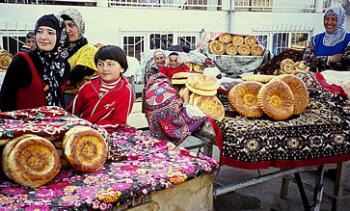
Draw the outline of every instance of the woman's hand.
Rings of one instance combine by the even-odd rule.
[[[336,54],[332,56],[329,56],[328,58],[328,62],[333,63],[335,63],[341,60],[342,58],[342,54]]]

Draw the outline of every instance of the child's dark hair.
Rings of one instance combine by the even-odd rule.
[[[26,36],[26,39],[34,38],[35,34],[34,32],[28,32]]]
[[[123,50],[120,47],[112,45],[107,45],[100,48],[99,49],[96,53],[94,59],[95,64],[97,65],[98,60],[112,60],[117,61],[124,70],[124,74],[127,69],[128,69],[128,65],[126,55],[125,55]]]
[[[180,55],[176,52],[171,52],[169,55],[169,57],[175,55],[175,56],[179,56]]]

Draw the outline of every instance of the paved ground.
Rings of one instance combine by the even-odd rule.
[[[215,211],[255,210],[268,211],[299,211],[304,210],[303,204],[296,184],[290,181],[287,201],[280,198],[281,178],[277,178],[275,179],[229,193],[217,196],[214,201],[214,205]],[[236,184],[258,176],[258,170],[245,170],[224,166],[220,170],[216,179],[217,184]],[[137,127],[142,127],[147,126],[147,122],[144,116],[145,115],[140,112],[142,104],[138,103],[134,105],[133,113],[129,116],[128,123]],[[338,201],[338,211],[350,211],[350,197],[349,197]],[[350,196],[350,162],[347,165],[347,172],[344,184],[344,193],[349,196]],[[315,172],[311,171],[301,173],[301,176],[304,181],[310,184],[314,184],[315,176]],[[331,201],[327,194],[324,194],[321,206],[321,211],[331,210]],[[325,192],[333,193],[333,183],[327,176],[324,180],[325,186]],[[191,137],[181,144],[184,146],[195,144],[199,140]],[[310,190],[306,189],[306,193],[310,202],[314,193]],[[269,169],[267,170],[263,170],[259,173],[265,174],[276,169]],[[214,157],[218,158],[218,150],[214,149]],[[327,166],[328,169],[331,166]]]

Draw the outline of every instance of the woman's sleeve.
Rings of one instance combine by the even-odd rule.
[[[32,78],[28,63],[26,61],[23,56],[15,56],[13,60],[7,69],[1,89],[0,94],[0,110],[4,112],[4,111],[8,111],[15,110],[16,108],[16,99],[18,90],[21,88],[29,86],[31,82],[31,78]]]
[[[84,101],[84,93],[83,95],[85,88],[86,84],[80,88],[78,92],[75,96],[72,102],[68,107],[66,110],[78,116],[80,116],[82,112],[82,108]]]

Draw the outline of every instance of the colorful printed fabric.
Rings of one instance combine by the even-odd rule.
[[[267,118],[258,119],[246,118],[239,115],[232,109],[227,100],[227,96],[221,96],[227,115],[222,122],[217,122],[223,133],[223,141],[221,145],[222,153],[222,163],[241,168],[253,169],[273,167],[286,168],[290,168],[302,166],[319,165],[325,163],[335,163],[350,160],[350,101],[346,101],[338,95],[333,94],[324,89],[313,73],[306,73],[297,75],[307,84],[310,95],[310,102],[306,111],[285,121],[274,121]]]
[[[114,207],[129,205],[136,199],[149,194],[153,191],[165,189],[184,182],[204,173],[209,173],[216,169],[218,165],[214,159],[201,155],[197,155],[185,149],[177,147],[173,144],[167,141],[157,140],[142,132],[131,128],[126,128],[109,135],[109,142],[111,150],[111,156],[115,162],[107,161],[102,169],[93,173],[85,173],[75,172],[71,169],[61,169],[60,173],[51,182],[44,186],[35,189],[21,186],[5,178],[4,174],[0,174],[0,210],[90,210],[95,209],[106,210],[110,210]],[[62,120],[61,122],[70,122],[61,116],[64,112],[56,108],[52,111],[47,111],[46,108],[37,113],[37,117],[45,111],[51,114],[56,110],[59,117],[56,121]],[[23,112],[22,121],[24,116],[31,112]],[[53,119],[49,124],[54,124]],[[41,118],[45,121],[45,117]]]
[[[146,115],[151,135],[157,138],[169,140],[178,145],[188,136],[202,125],[207,118],[203,113],[183,104],[182,100],[175,89],[171,86],[168,78],[163,73],[157,73],[150,78],[145,88],[144,105]]]
[[[19,110],[8,112],[0,112],[0,139],[5,143],[10,139],[17,137],[24,134],[36,134],[43,137],[53,140],[62,139],[65,133],[74,126],[79,125],[88,126],[97,129],[107,139],[107,132],[102,127],[98,127],[83,119],[79,118],[74,115],[67,112],[63,109],[59,107],[53,106],[46,106],[33,109],[29,109]]]

